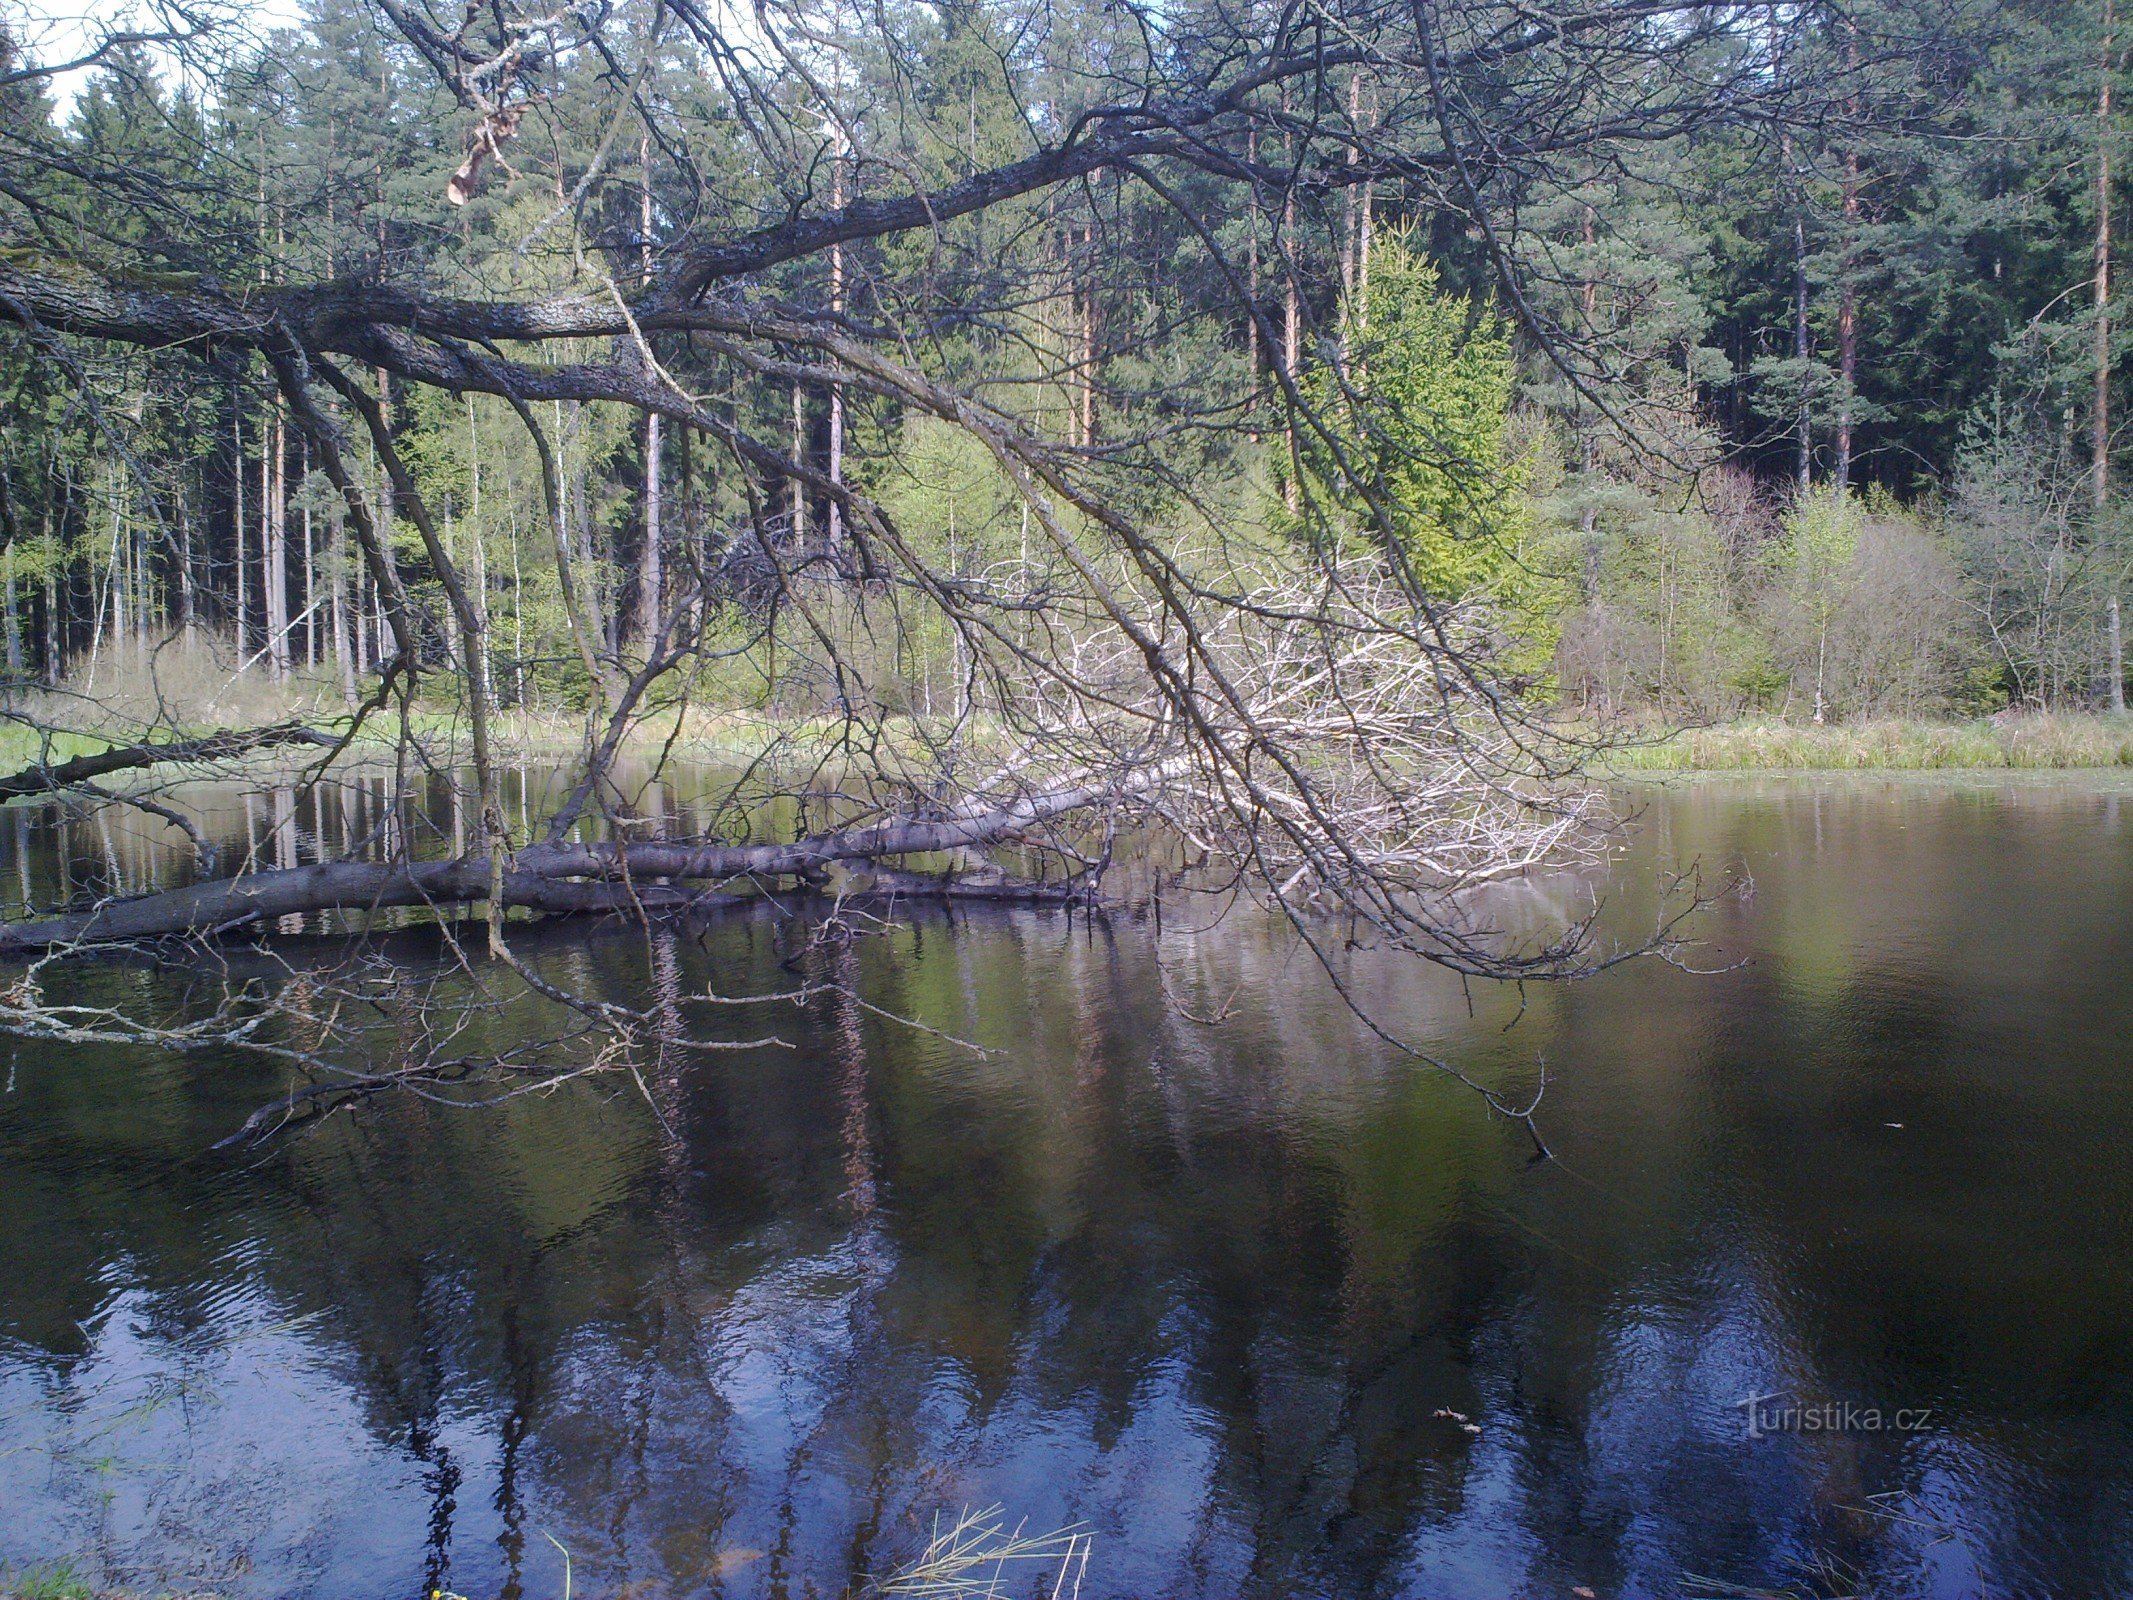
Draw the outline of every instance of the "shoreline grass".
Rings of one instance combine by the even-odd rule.
[[[1620,774],[1752,771],[1850,771],[1976,769],[2073,770],[2133,766],[2133,715],[2057,713],[2018,715],[1958,722],[1878,721],[1820,726],[1777,722],[1736,722],[1687,729],[1609,750],[1599,764],[1603,771]]]
[[[1564,732],[1597,738],[1604,745],[1592,767],[1598,776],[1778,771],[2076,770],[2133,767],[2133,715],[2094,713],[2004,713],[1992,718],[1937,721],[1893,719],[1827,724],[1748,719],[1670,730],[1663,725],[1599,727],[1567,721]],[[106,661],[96,695],[87,681],[52,689],[15,685],[0,705],[0,770],[26,767],[41,759],[62,760],[138,739],[152,725],[162,737],[297,720],[331,731],[347,724],[338,686],[313,670],[278,685],[250,675],[234,676],[213,649],[199,646],[161,651],[154,660]],[[834,749],[841,732],[835,717],[808,705],[722,705],[714,702],[651,709],[626,740],[626,754],[639,758],[667,749],[686,761],[749,761],[776,746],[797,753]],[[584,710],[552,706],[500,708],[493,727],[499,756],[512,763],[567,760],[583,750],[589,723]],[[470,757],[471,732],[461,711],[421,700],[411,709],[414,728],[446,759]],[[401,728],[397,706],[373,717],[350,753],[356,765],[391,750]],[[260,758],[265,765],[288,765],[285,752]],[[987,729],[965,728],[965,738],[984,743]],[[76,731],[47,735],[38,729],[71,725]]]

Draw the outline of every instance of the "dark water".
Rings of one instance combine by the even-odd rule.
[[[1706,915],[1708,977],[1645,962],[1578,987],[1475,995],[1368,955],[1349,974],[1384,1013],[1493,1082],[1528,1085],[1545,1057],[1554,1165],[1529,1166],[1521,1134],[1368,1038],[1287,939],[1239,919],[1208,935],[1036,913],[917,918],[843,957],[865,996],[999,1049],[986,1060],[837,1000],[725,1020],[735,1036],[773,1027],[798,1046],[661,1063],[645,1096],[612,1080],[478,1114],[397,1103],[239,1159],[203,1151],[282,1083],[255,1065],[58,1053],[0,1042],[0,1562],[68,1558],[90,1578],[261,1596],[560,1595],[567,1547],[577,1595],[830,1595],[909,1556],[936,1513],[998,1502],[1034,1529],[1080,1521],[1095,1533],[1087,1596],[1720,1594],[1728,1584],[1906,1596],[2118,1596],[2133,1580],[2133,787],[1969,781],[1756,781],[1659,793],[1607,889],[1625,931],[1649,915],[1662,868],[1743,864],[1754,892]],[[742,921],[690,940],[568,928],[539,947],[555,975],[628,996],[662,963],[728,992],[786,983],[770,927]],[[65,982],[139,998],[176,979],[113,967]],[[1506,916],[1560,914],[1580,891],[1563,883],[1506,896]],[[1785,1427],[1788,1405],[1844,1428]]]

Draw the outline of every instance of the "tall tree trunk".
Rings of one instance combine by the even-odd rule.
[[[1280,250],[1285,278],[1283,372],[1289,381],[1285,388],[1285,438],[1290,470],[1284,486],[1284,506],[1293,514],[1299,507],[1300,452],[1293,407],[1286,390],[1293,385],[1299,370],[1298,357],[1301,323],[1301,312],[1297,267],[1294,250],[1296,212],[1293,177],[1285,181]],[[1289,86],[1284,78],[1281,101],[1285,121],[1290,108]],[[1284,134],[1284,164],[1287,169],[1291,158],[1290,135]]]
[[[247,555],[245,489],[247,470],[242,437],[242,409],[240,405],[233,416],[233,432],[236,443],[236,485],[234,505],[234,632],[237,657],[240,666],[248,657]]]
[[[262,582],[264,594],[268,660],[276,683],[287,681],[290,665],[287,571],[286,467],[287,445],[286,420],[277,406],[272,433],[272,483],[265,539]]]
[[[1361,187],[1357,269],[1357,328],[1368,329],[1370,273],[1370,259],[1374,233],[1374,197],[1372,180],[1366,176]],[[1375,128],[1379,112],[1378,88],[1373,80],[1368,97],[1368,115],[1371,128]],[[1361,364],[1358,363],[1358,378],[1361,374]]]
[[[1598,600],[1599,552],[1597,536],[1597,508],[1592,499],[1593,489],[1591,478],[1597,463],[1596,434],[1582,394],[1576,401],[1580,472],[1585,481],[1580,489],[1585,501],[1581,514],[1581,530],[1584,540],[1584,598],[1588,607]],[[1582,284],[1581,301],[1584,322],[1583,337],[1596,338],[1597,282],[1592,271],[1596,240],[1596,208],[1589,204],[1584,207],[1582,238],[1587,258],[1587,274]]]
[[[488,608],[489,586],[486,557],[486,537],[481,515],[481,457],[476,405],[471,393],[467,398],[470,455],[470,512],[467,522],[471,547],[469,567],[473,600],[482,619],[481,636],[480,686],[492,708],[495,703],[490,661],[492,628]]]
[[[2093,504],[2100,512],[2107,504],[2110,425],[2110,321],[2109,310],[2112,207],[2110,189],[2111,155],[2112,69],[2115,23],[2115,0],[2103,0],[2103,34],[2097,103],[2097,172],[2093,286],[2095,318],[2094,341],[2094,396],[2091,449],[2091,489]]]
[[[1855,280],[1858,220],[1860,212],[1860,161],[1855,147],[1847,150],[1842,194],[1843,236],[1840,264],[1839,343],[1839,389],[1834,482],[1840,495],[1848,490],[1850,484],[1857,363],[1856,294]],[[1846,68],[1856,74],[1858,63],[1857,21],[1846,19]],[[1861,106],[1855,95],[1847,102],[1847,113],[1856,128]]]
[[[2109,665],[2109,707],[2114,714],[2122,714],[2125,710],[2124,679],[2124,658],[2120,598],[2115,592],[2109,598],[2107,608],[2108,649]]]
[[[841,383],[831,380],[828,401],[827,473],[832,485],[841,485],[845,439],[845,395]],[[846,302],[846,276],[842,242],[833,242],[830,252],[829,307],[832,317],[842,316]],[[836,143],[831,162],[831,201],[833,209],[841,210],[847,202],[842,130],[833,132]],[[842,537],[842,506],[833,493],[826,511],[827,542],[834,551]]]
[[[1260,266],[1258,236],[1261,218],[1257,200],[1257,181],[1255,175],[1246,242],[1247,299],[1248,366],[1251,385],[1256,398],[1262,365],[1259,312]],[[1256,175],[1258,159],[1258,130],[1255,124],[1247,133],[1247,164]]]
[[[195,600],[193,584],[193,519],[188,501],[181,488],[178,498],[179,543],[176,560],[178,622],[181,633],[187,645],[191,644],[195,630]],[[204,481],[200,484],[202,505],[206,499]]]
[[[351,560],[348,587],[350,603],[349,619],[351,646],[351,663],[354,674],[359,677],[367,673],[370,665],[368,649],[366,571],[362,563]],[[345,524],[341,530],[345,540]]]
[[[40,548],[45,552],[42,617],[42,649],[44,678],[47,686],[57,686],[62,672],[62,620],[59,615],[58,564],[52,557],[51,509],[48,498],[41,511],[41,533]]]
[[[1357,186],[1353,180],[1352,169],[1358,164],[1361,135],[1361,68],[1350,68],[1346,110],[1351,134],[1342,160],[1352,173],[1343,193],[1343,231],[1340,268],[1344,297],[1352,300],[1356,287],[1359,258],[1357,248],[1360,230],[1360,218]]]
[[[1092,222],[1087,235],[1090,275],[1084,287],[1085,312],[1081,320],[1083,337],[1081,356],[1081,408],[1080,431],[1083,448],[1094,447],[1096,424],[1096,356],[1098,341],[1098,287],[1095,275],[1095,228]]]
[[[359,659],[374,667],[384,662],[392,651],[383,594],[366,561],[358,575],[359,629],[363,637]],[[375,520],[387,561],[392,559],[391,533],[396,515],[393,485],[366,433],[377,494]],[[389,372],[381,366],[375,369],[378,402],[386,433],[391,433],[393,416]],[[381,209],[378,229],[381,275],[387,241]]]
[[[358,705],[357,664],[349,612],[348,560],[344,514],[336,509],[328,516],[328,573],[331,643],[344,703],[351,709]]]
[[[637,598],[636,632],[648,642],[657,629],[663,591],[662,461],[663,419],[658,412],[647,412],[644,482],[644,551]],[[652,280],[652,238],[653,216],[649,135],[640,139],[641,183],[641,263],[645,284]],[[474,426],[471,395],[469,399],[470,434]]]
[[[792,460],[797,465],[804,465],[806,445],[804,403],[801,386],[796,383],[792,386],[791,407]],[[790,481],[791,501],[791,535],[796,543],[805,540],[807,528],[807,508],[804,482],[796,473]]]
[[[1343,301],[1338,323],[1338,358],[1342,372],[1352,381],[1350,341],[1359,296],[1361,219],[1358,190],[1353,178],[1353,169],[1358,163],[1361,138],[1361,69],[1350,68],[1347,105],[1350,138],[1344,153],[1344,165],[1350,169],[1350,177],[1344,189],[1340,268]]]
[[[1792,136],[1789,131],[1781,133],[1780,152],[1786,203],[1792,215],[1793,255],[1793,356],[1799,369],[1796,424],[1796,485],[1802,495],[1811,487],[1812,460],[1810,363],[1812,348],[1808,318],[1807,250],[1801,189],[1795,165]],[[1768,14],[1773,76],[1782,84],[1788,68],[1777,5],[1770,6]]]
[[[2107,509],[2109,496],[2111,337],[2110,311],[2112,91],[2115,14],[2114,0],[2103,0],[2103,24],[2097,102],[2097,175],[2093,289],[2095,316],[2094,345],[2094,388],[2090,475],[2093,506],[2099,516]],[[2124,667],[2119,595],[2114,592],[2108,600],[2108,691],[2110,708],[2115,714],[2124,712]]]
[[[25,667],[18,605],[15,549],[11,546],[0,557],[5,569],[5,645],[7,670],[11,680],[19,680]]]
[[[1809,297],[1804,219],[1796,213],[1794,220],[1794,354],[1800,370],[1796,436],[1797,449],[1796,478],[1799,490],[1804,494],[1811,485],[1812,464],[1810,382],[1807,363],[1811,360],[1812,348],[1808,318]]]
[[[302,511],[305,662],[307,669],[316,669],[320,660],[321,630],[319,622],[315,518],[307,497]]]
[[[1856,152],[1847,156],[1843,209],[1846,222],[1846,240],[1838,318],[1839,364],[1839,387],[1834,474],[1835,484],[1840,494],[1849,489],[1853,441],[1853,401],[1857,371],[1856,292],[1852,276],[1851,239],[1859,208],[1858,190],[1859,170]]]

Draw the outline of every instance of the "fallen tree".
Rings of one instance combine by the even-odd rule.
[[[670,841],[533,845],[514,852],[499,874],[485,855],[431,862],[336,861],[242,874],[136,898],[107,900],[81,913],[0,923],[0,953],[22,953],[192,935],[219,936],[293,915],[487,903],[500,878],[503,906],[561,915],[666,911],[736,904],[740,898],[676,885],[793,879],[814,884],[832,866],[972,849],[1012,839],[1032,826],[1124,796],[1111,791],[1083,788],[1041,794],[976,814],[823,833],[784,844],[732,845]],[[879,869],[853,879],[847,893],[873,897],[1066,900],[1078,892],[1073,884],[1013,882],[984,872],[934,875]]]

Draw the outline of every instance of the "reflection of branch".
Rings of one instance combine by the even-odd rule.
[[[73,786],[78,792],[109,803],[131,807],[164,821],[184,833],[193,847],[199,872],[212,875],[217,869],[219,853],[195,822],[181,812],[141,795],[132,795],[111,791],[90,783],[81,783]]]

